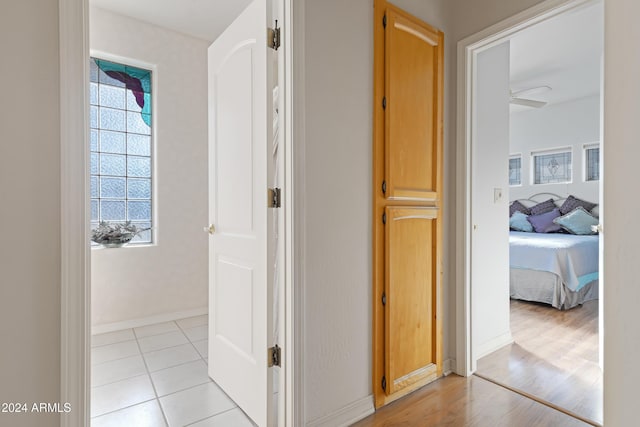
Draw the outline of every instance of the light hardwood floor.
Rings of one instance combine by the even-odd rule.
[[[598,424],[602,424],[603,416],[602,409],[603,401],[602,372],[598,364],[598,301],[589,301],[582,306],[569,310],[561,311],[547,305],[511,300],[511,326],[514,343],[478,360],[477,374],[567,410],[572,413]]]
[[[466,378],[455,375],[450,375],[426,386],[412,394],[382,408],[372,415],[353,425],[357,427],[383,426],[388,427],[396,426],[409,427],[453,426],[494,427],[547,427],[551,426],[572,427],[584,427],[588,424],[476,376]]]

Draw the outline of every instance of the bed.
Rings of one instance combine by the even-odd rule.
[[[599,235],[578,235],[566,233],[550,233],[510,231],[509,243],[510,249],[510,298],[538,302],[549,304],[558,309],[569,309],[590,300],[598,299],[599,291],[599,274],[598,270],[599,242]],[[554,195],[554,200],[559,207],[565,200]],[[524,204],[534,205],[533,199],[525,199]]]

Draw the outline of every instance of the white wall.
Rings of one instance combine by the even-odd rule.
[[[0,85],[2,92],[0,99],[0,236],[0,337],[2,341],[0,353],[0,402],[58,402],[60,398],[60,293],[61,280],[60,221],[60,144],[58,3],[50,0],[35,0],[24,2],[4,2],[0,14],[0,47],[3,57],[0,67]],[[10,414],[0,412],[0,426],[41,427],[59,425],[59,414]]]
[[[508,216],[504,214],[507,210],[508,169],[495,166],[497,160],[506,158],[509,148],[509,80],[510,42],[505,42],[478,54],[476,90],[474,97],[474,121],[472,135],[471,215],[473,227],[471,239],[473,256],[471,260],[472,340],[472,359],[477,359],[512,341],[510,330]],[[502,196],[499,200],[495,199],[495,189],[502,191]]]
[[[92,325],[97,326],[169,313],[205,308],[207,304],[208,250],[208,235],[201,230],[207,223],[207,53],[208,42],[190,37],[97,8],[91,8],[90,23],[91,35],[90,46],[93,51],[129,58],[156,66],[154,92],[155,152],[156,160],[154,174],[157,244],[152,246],[92,250]]]
[[[509,198],[513,200],[521,198],[527,198],[536,193],[549,192],[565,197],[571,194],[594,203],[599,203],[599,181],[593,181],[585,182],[584,177],[584,144],[598,143],[600,139],[600,99],[599,95],[584,98],[558,104],[552,104],[540,109],[531,109],[511,114],[510,154],[522,154],[522,185],[510,187]],[[572,147],[572,158],[573,180],[571,184],[556,184],[532,185],[531,170],[531,152],[562,147]]]
[[[304,273],[305,307],[304,390],[306,421],[320,420],[353,403],[368,399],[371,405],[372,335],[372,110],[373,67],[373,0],[308,0],[305,5],[306,105],[306,160],[303,168],[305,176],[305,269]],[[403,0],[395,3],[447,32],[446,1]],[[445,285],[445,308],[447,302],[449,285]],[[446,145],[445,158],[449,156],[451,145]],[[444,358],[450,354],[445,341]],[[445,181],[445,188],[452,184]]]
[[[640,56],[636,54],[640,49],[640,27],[636,24],[640,11],[640,3],[635,0],[605,0],[605,74],[604,101],[605,107],[604,130],[604,168],[606,177],[604,181],[604,232],[601,236],[604,240],[604,426],[623,426],[637,424],[637,390],[640,379],[637,356],[640,352],[640,330],[638,318],[640,263],[639,230],[637,226],[640,207],[640,199],[636,196],[639,149],[638,138],[640,131],[640,100],[637,96],[640,92]]]

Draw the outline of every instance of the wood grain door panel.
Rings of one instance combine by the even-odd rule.
[[[387,393],[393,393],[428,376],[434,376],[436,371],[435,342],[435,328],[437,268],[436,261],[437,209],[416,207],[389,207],[385,209],[387,221],[385,233],[386,311],[387,385]]]
[[[437,198],[438,170],[433,166],[438,155],[437,149],[438,115],[438,78],[439,57],[438,52],[439,38],[437,33],[421,26],[404,17],[393,10],[388,10],[385,37],[385,81],[386,91],[385,126],[386,131],[385,146],[385,175],[387,186],[386,198],[393,200],[416,200],[433,201]]]

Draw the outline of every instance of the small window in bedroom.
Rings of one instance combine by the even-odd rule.
[[[539,184],[568,183],[572,182],[572,153],[570,148],[565,149],[536,152],[532,153],[533,173],[533,184]]]
[[[137,235],[130,243],[151,243],[153,239],[152,230],[152,189],[153,171],[152,150],[151,71],[118,63],[91,57],[90,64],[90,160],[91,228],[95,229],[101,221],[117,224],[129,221],[138,228],[149,229]]]
[[[598,145],[590,145],[585,147],[585,181],[599,181],[600,158],[599,153],[600,150]]]
[[[512,155],[509,159],[509,186],[518,186],[522,184],[521,180],[522,160],[522,155]]]

